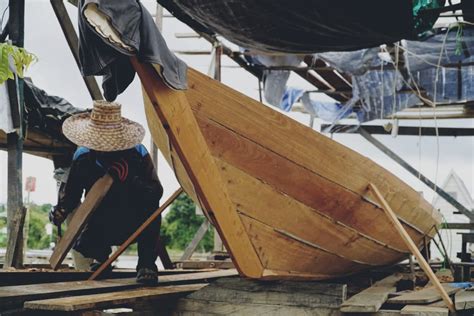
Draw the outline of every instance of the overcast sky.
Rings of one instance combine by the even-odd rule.
[[[39,61],[30,68],[27,75],[32,77],[35,84],[49,93],[63,97],[77,107],[91,107],[92,103],[51,7],[49,0],[26,0],[25,48],[37,55]],[[435,137],[407,137],[375,136],[404,159],[434,181],[438,169],[437,183],[441,185],[451,169],[458,173],[472,194],[474,182],[474,137],[457,138],[445,137],[439,139],[439,146]],[[432,191],[358,135],[336,134],[333,139],[369,157],[395,174],[419,191],[423,191],[426,198],[431,202],[434,196]],[[31,194],[31,200],[37,203],[56,203],[55,182],[52,177],[53,173],[52,161],[24,154],[23,177],[32,176],[37,177],[37,191]],[[240,91],[254,98],[258,98],[257,80],[243,70],[229,66],[236,66],[231,60],[224,58],[222,76],[223,82]],[[164,18],[164,35],[170,47],[177,50],[197,50],[210,49],[210,45],[202,40],[190,39],[176,39],[175,33],[192,32],[186,26],[175,19]],[[140,86],[137,78],[133,83],[117,101],[123,104],[123,112],[126,117],[146,125]],[[159,165],[159,175],[165,187],[164,199],[179,187],[167,163],[161,158]],[[6,202],[7,165],[6,153],[0,151],[0,202]],[[189,65],[206,73],[210,60],[210,56],[180,56]],[[438,126],[454,126],[474,128],[474,121],[464,120],[438,121]],[[289,85],[312,89],[303,80],[292,76]],[[291,117],[305,124],[309,122],[309,116],[290,112]],[[65,2],[72,19],[76,23],[76,8]],[[156,6],[154,1],[143,1],[153,14]],[[419,121],[403,121],[399,125],[420,125]],[[2,12],[8,0],[0,0],[0,8]],[[433,126],[434,121],[424,121],[422,125]],[[149,135],[147,134],[144,144],[149,147]],[[314,128],[318,129],[321,122],[317,121]]]

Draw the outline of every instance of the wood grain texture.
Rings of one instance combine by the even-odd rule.
[[[186,95],[194,111],[199,112],[204,116],[225,126],[239,134],[277,152],[298,164],[347,189],[361,195],[365,195],[367,183],[372,180],[381,190],[384,197],[400,217],[409,222],[420,224],[420,228],[434,236],[431,226],[440,224],[441,219],[439,213],[415,191],[385,169],[374,163],[369,159],[334,141],[238,92],[203,75],[194,70],[190,69],[188,75],[190,89],[186,91]],[[427,221],[426,217],[434,220]]]
[[[395,297],[388,299],[387,303],[400,304],[428,304],[433,302],[440,301],[442,298],[438,290],[434,286],[430,286],[421,290],[408,293]],[[455,294],[456,292],[460,291],[460,288],[455,288],[448,284],[442,284],[444,291],[449,295]]]
[[[64,235],[57,244],[49,261],[53,269],[57,269],[61,264],[68,252],[86,224],[92,214],[99,205],[109,190],[113,183],[113,178],[107,174],[96,181],[89,191],[81,205],[76,210],[72,218]]]
[[[222,160],[272,187],[282,195],[288,196],[295,200],[312,208],[327,216],[383,243],[408,254],[408,249],[395,229],[387,229],[388,222],[382,209],[364,200],[360,196],[337,185],[269,150],[235,133],[216,123],[197,116],[199,123],[213,155],[217,158]],[[268,201],[251,192],[258,192],[259,188],[255,190],[246,192],[249,196],[242,194],[238,198],[251,199],[251,203],[260,203],[260,207],[255,207],[260,213],[268,213],[261,210],[267,209],[263,204]],[[412,238],[420,245],[423,240],[423,235],[408,225],[404,225]],[[234,181],[239,182],[239,176],[234,175]],[[228,178],[229,187],[233,182]],[[286,210],[291,209],[287,205]],[[273,215],[272,211],[267,215]]]
[[[183,295],[191,293],[200,289],[208,284],[202,284],[179,285],[171,286],[164,286],[149,288],[145,288],[98,294],[88,295],[83,295],[42,300],[30,301],[25,302],[24,309],[34,310],[55,311],[61,311],[68,312],[98,309],[112,308],[116,307],[125,306],[139,302],[154,300],[179,294]]]
[[[234,257],[236,266],[239,271],[248,277],[259,278],[263,270],[260,260],[247,235],[240,219],[233,207],[228,195],[226,188],[222,183],[221,177],[200,130],[184,92],[173,90],[166,86],[159,76],[157,71],[150,64],[142,64],[132,57],[132,63],[138,74],[155,110],[154,116],[158,117],[166,132],[170,143],[178,155],[193,185],[198,198],[204,210],[212,211],[219,224],[218,230],[220,230],[225,244]],[[222,235],[222,231],[227,232]]]

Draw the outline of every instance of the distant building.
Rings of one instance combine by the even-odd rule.
[[[460,177],[452,170],[451,171],[441,188],[467,208],[474,211],[474,201],[466,186]],[[448,223],[469,223],[469,219],[465,216],[461,214],[454,214],[459,212],[458,210],[444,199],[437,195],[434,199],[432,204],[435,208],[440,210],[444,218],[443,220]],[[441,237],[447,249],[449,257],[454,261],[459,261],[456,256],[457,252],[461,252],[462,238],[458,233],[466,230],[441,230]],[[434,259],[438,258],[441,259],[442,257],[436,246],[432,242],[431,249],[431,257]],[[437,242],[439,240],[437,236],[436,238]]]

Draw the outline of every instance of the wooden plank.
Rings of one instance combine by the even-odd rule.
[[[418,305],[408,305],[404,307],[403,307],[401,311],[401,315],[414,316],[448,316],[449,312],[448,308],[437,307]]]
[[[137,72],[154,107],[155,111],[154,115],[158,117],[165,128],[171,145],[177,153],[196,191],[198,199],[202,202],[203,209],[215,216],[219,225],[218,229],[228,250],[234,255],[236,266],[240,272],[248,277],[259,278],[262,273],[262,265],[247,235],[240,219],[234,209],[222,180],[204,139],[200,131],[184,92],[173,90],[166,86],[153,67],[148,64],[143,64],[132,58],[132,63]]]
[[[98,281],[93,280],[50,283],[0,287],[0,310],[20,306],[26,301],[54,298],[63,296],[92,294],[143,287],[143,285],[136,282],[136,278],[129,278],[125,279],[110,279]],[[160,276],[159,281],[159,285],[199,282],[206,282],[213,279],[224,277],[236,276],[238,272],[235,269],[227,270],[197,273],[190,273]]]
[[[207,232],[210,225],[209,221],[205,218],[203,222],[201,225],[198,230],[189,244],[186,248],[183,254],[180,259],[180,261],[182,261],[189,260],[196,249],[199,243],[205,235]]]
[[[143,231],[154,221],[155,221],[162,212],[184,191],[180,188],[174,192],[162,205],[141,225],[137,229],[113,254],[90,276],[89,280],[94,280],[127,249],[130,244],[134,242]]]
[[[390,294],[396,291],[396,283],[402,278],[401,274],[389,276],[377,282],[370,287],[353,296],[346,301],[342,303],[340,310],[346,313],[374,313],[378,311],[385,302]]]
[[[25,207],[20,207],[22,208],[16,210],[8,220],[8,234],[6,251],[5,256],[4,268],[14,267],[18,268],[22,267],[23,263],[23,231],[26,214],[27,211]]]
[[[96,181],[89,191],[83,202],[76,210],[73,217],[70,222],[67,230],[56,246],[49,261],[53,269],[57,269],[60,265],[71,248],[74,242],[81,232],[87,222],[87,221],[94,211],[99,205],[109,190],[113,183],[113,178],[107,174]]]
[[[137,289],[124,291],[99,294],[74,296],[51,299],[31,301],[26,301],[23,308],[31,310],[58,311],[70,312],[86,310],[112,308],[123,306],[144,301],[149,301],[172,296],[178,294],[183,295],[191,293],[200,289],[207,285],[206,283],[199,284],[167,286],[163,286],[152,288]]]
[[[286,157],[280,155],[256,143],[217,123],[205,118],[197,112],[196,116],[204,136],[214,157],[224,161],[229,165],[235,166],[228,171],[224,166],[220,166],[222,175],[232,171],[232,175],[227,175],[226,181],[230,188],[239,184],[240,178],[245,176],[242,172],[259,180],[262,185],[267,184],[279,194],[283,193],[286,197],[285,201],[294,200],[311,208],[309,217],[321,215],[336,221],[333,225],[338,225],[342,223],[382,243],[387,244],[405,253],[409,252],[406,246],[395,231],[387,231],[387,221],[383,210],[375,205],[363,199],[358,195],[297,164]],[[281,214],[263,205],[270,197],[264,198],[251,193],[260,191],[260,184],[254,186],[254,191],[249,190],[238,197],[231,195],[235,204],[241,204],[239,199],[243,198],[248,199],[251,206],[257,203],[261,206],[258,210],[260,214],[275,220],[274,215],[280,216],[289,215],[286,210],[295,206],[288,207],[286,203],[280,205],[278,209],[283,209]],[[406,228],[417,243],[422,243],[423,235],[416,230],[405,224]],[[233,172],[237,167],[240,171]],[[380,260],[384,260],[385,254]],[[332,197],[337,195],[338,199]]]
[[[414,291],[410,292],[388,299],[387,303],[400,304],[427,304],[435,302],[441,300],[442,298],[438,290],[434,286],[430,286],[418,291]],[[460,290],[460,288],[453,287],[446,283],[441,285],[444,290],[448,295],[452,295]]]
[[[191,294],[188,298],[209,301],[231,302],[237,304],[264,304],[286,306],[292,306],[318,308],[322,307],[333,308],[337,309],[346,298],[347,292],[347,288],[346,284],[319,282],[303,282],[287,281],[261,282],[253,280],[238,278],[223,278],[215,281],[209,286]]]
[[[432,227],[442,221],[438,213],[418,193],[384,169],[368,159],[353,151],[261,104],[190,69],[188,75],[191,88],[185,93],[194,111],[198,111],[210,119],[221,124],[243,136],[256,142],[269,149],[276,151],[281,155],[318,174],[360,195],[365,195],[367,183],[372,180],[381,188],[384,196],[391,204],[396,213],[406,221],[417,225],[431,236],[435,234]]]
[[[378,200],[382,205],[388,217],[392,223],[395,229],[398,231],[410,250],[416,258],[420,266],[427,275],[429,279],[434,285],[436,289],[440,294],[443,300],[446,304],[450,311],[455,312],[455,308],[451,299],[432,270],[431,268],[411,238],[401,224],[396,215],[393,211],[388,203],[381,194],[377,187],[373,184],[369,182],[369,189],[374,193]]]
[[[454,299],[455,303],[456,310],[461,310],[474,309],[474,291],[466,290],[461,290],[463,291],[458,291],[455,295]]]

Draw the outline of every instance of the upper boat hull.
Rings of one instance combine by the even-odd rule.
[[[353,273],[376,266],[393,264],[407,257],[409,250],[367,188],[370,182],[377,185],[415,243],[420,246],[425,238],[432,238],[440,221],[439,213],[414,190],[374,162],[303,125],[226,86],[191,69],[188,73],[189,90],[174,91],[165,86],[155,69],[147,65],[134,62],[147,94],[145,105],[148,122],[154,141],[174,170],[183,188],[204,211],[214,224],[241,274],[254,278],[286,278],[327,279]]]

